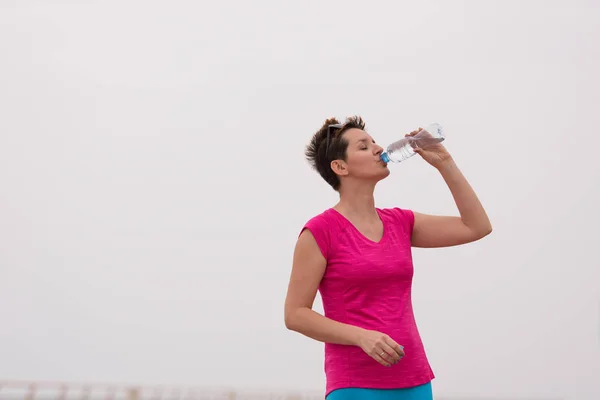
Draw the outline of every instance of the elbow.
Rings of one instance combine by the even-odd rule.
[[[293,327],[293,323],[291,318],[290,318],[286,315],[284,319],[284,321],[286,329],[290,330],[294,330]]]
[[[297,332],[301,332],[304,324],[303,318],[305,307],[296,307],[298,308],[286,309],[285,311],[284,322],[287,329],[293,331]]]
[[[466,242],[472,242],[477,241],[485,237],[491,233],[492,232],[492,228],[491,224],[487,224],[487,225],[474,228],[471,229],[469,234],[469,238]]]
[[[482,229],[481,230],[478,236],[479,236],[479,239],[483,238],[487,236],[492,233],[493,229],[490,222],[488,225]]]
[[[285,326],[288,330],[295,331],[297,330],[296,326],[297,326],[295,315],[295,311],[294,313],[293,310],[285,310],[284,320]]]
[[[492,233],[493,229],[493,228],[490,221],[488,219],[488,223],[485,231],[485,235],[483,236],[486,236]]]

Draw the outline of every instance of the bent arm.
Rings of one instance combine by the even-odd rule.
[[[309,230],[304,230],[298,239],[294,253],[292,270],[285,303],[285,324],[288,329],[298,332],[317,341],[346,345],[358,345],[360,334],[364,329],[335,321],[315,312],[312,308],[318,287],[325,271],[326,262],[313,236]]]
[[[449,188],[459,211],[461,217],[449,216],[438,216],[414,212],[415,218],[411,244],[416,247],[445,247],[458,245],[476,241],[491,233],[492,227],[486,212],[473,189],[452,159],[438,169]]]

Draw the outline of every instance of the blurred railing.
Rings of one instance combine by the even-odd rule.
[[[30,381],[18,381],[0,380],[0,400],[323,400],[324,392],[306,392],[255,390],[246,390],[233,388],[181,387],[183,386],[117,384],[56,382]],[[491,395],[484,396],[454,397],[435,396],[435,400],[503,400],[502,398]],[[563,400],[558,397],[523,397],[518,400]]]
[[[16,381],[0,380],[0,400],[314,400],[323,400],[323,393],[303,393],[268,391],[230,389],[224,388],[204,388],[158,385],[154,386],[140,385],[88,383],[54,382]]]

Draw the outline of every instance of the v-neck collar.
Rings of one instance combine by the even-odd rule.
[[[373,245],[377,245],[382,244],[384,240],[387,236],[387,228],[384,219],[381,214],[379,209],[376,208],[376,211],[382,223],[383,228],[383,232],[381,237],[379,241],[375,241],[367,237],[347,218],[334,208],[329,209],[340,218],[341,218],[343,222],[351,227],[354,231],[356,233],[366,241]]]

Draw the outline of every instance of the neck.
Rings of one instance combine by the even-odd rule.
[[[340,201],[333,207],[346,216],[352,217],[367,218],[373,216],[378,216],[375,208],[374,191],[375,185],[363,185],[356,187],[348,187],[349,185],[341,185],[346,187],[340,187]]]

